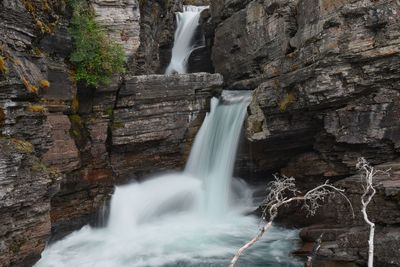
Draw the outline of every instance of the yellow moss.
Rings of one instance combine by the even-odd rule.
[[[282,112],[286,111],[287,107],[291,104],[296,100],[294,95],[292,93],[288,93],[279,101],[278,106],[279,110]]]
[[[23,83],[25,87],[28,91],[28,92],[33,93],[37,93],[39,89],[39,88],[33,85],[24,77],[21,78]]]
[[[50,86],[50,82],[47,80],[41,80],[39,81],[40,87],[45,88],[49,88]]]
[[[77,113],[79,108],[79,102],[77,98],[75,97],[74,97],[71,103],[71,109],[73,113]]]
[[[47,171],[47,167],[40,161],[37,159],[32,162],[31,170],[36,173],[41,172],[45,172]]]
[[[1,56],[0,57],[0,70],[3,74],[7,74],[8,72],[8,70],[5,58]]]
[[[78,115],[70,115],[69,118],[71,122],[72,123],[73,123],[77,125],[82,125],[81,117]]]
[[[69,77],[71,81],[76,82],[76,71],[74,69],[70,69],[69,73]]]
[[[30,105],[26,107],[26,111],[31,112],[43,112],[45,111],[45,107],[41,105]]]
[[[51,8],[47,0],[42,0],[42,4],[43,10],[47,12],[51,12]]]
[[[52,23],[48,22],[44,22],[43,20],[45,16],[44,12],[52,15],[52,17],[56,18],[56,23],[58,23],[58,19],[56,15],[51,13],[53,13],[53,12],[52,8],[47,0],[42,0],[41,4],[39,3],[32,2],[31,0],[21,0],[24,5],[26,9],[32,16],[37,28],[43,33],[51,33],[53,29],[53,27],[48,26]]]
[[[33,153],[34,151],[34,146],[30,142],[22,140],[16,139],[12,138],[14,139],[11,139],[11,142],[15,145],[16,149],[22,152],[27,153]]]

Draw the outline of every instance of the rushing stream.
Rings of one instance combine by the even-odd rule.
[[[224,100],[212,99],[211,110],[207,116],[197,136],[185,171],[181,173],[172,173],[153,178],[141,183],[134,183],[124,186],[117,187],[111,201],[110,218],[105,228],[92,228],[88,226],[47,247],[36,267],[130,267],[161,266],[166,267],[191,266],[196,267],[227,266],[234,252],[245,242],[254,236],[258,229],[258,218],[244,215],[254,208],[251,197],[252,192],[243,181],[231,178],[239,138],[248,103],[250,99],[249,94],[224,94]],[[245,253],[237,266],[248,267],[265,266],[303,266],[288,255],[295,248],[297,232],[275,228],[253,248]]]

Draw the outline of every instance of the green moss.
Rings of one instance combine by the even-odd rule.
[[[293,93],[287,93],[278,103],[278,107],[281,112],[282,112],[286,111],[287,107],[295,101],[296,99]]]
[[[33,153],[34,151],[34,147],[30,142],[13,138],[12,137],[11,142],[14,144],[15,148],[21,152],[26,153]]]
[[[108,108],[104,111],[104,115],[106,115],[110,117],[114,116],[113,115],[113,109],[114,108],[110,107]]]
[[[74,50],[71,55],[70,60],[74,65],[76,73],[75,80],[84,82],[89,86],[110,85],[113,74],[122,74],[125,70],[126,56],[122,46],[111,40],[104,29],[96,22],[94,12],[90,9],[85,1],[81,1],[75,0],[73,4],[73,15],[69,30],[74,40]]]
[[[47,168],[40,160],[36,160],[32,162],[31,169],[32,171],[38,173],[47,172]]]
[[[124,124],[120,122],[113,122],[112,127],[113,130],[120,129],[120,128],[124,128]]]
[[[71,123],[80,125],[80,126],[82,125],[82,121],[80,116],[76,114],[72,114],[74,115],[69,115],[69,120],[70,118]]]
[[[84,148],[87,143],[89,139],[89,134],[80,116],[76,114],[72,114],[74,115],[69,115],[69,118],[71,122],[70,136],[74,139],[76,143],[78,148]]]

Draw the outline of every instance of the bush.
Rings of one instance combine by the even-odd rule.
[[[125,70],[124,66],[126,61],[126,57],[123,49],[121,45],[117,44],[111,40],[105,31],[95,20],[95,16],[88,6],[83,1],[75,1],[73,5],[73,15],[70,27],[70,32],[74,40],[74,50],[69,60],[74,64],[76,72],[76,81],[83,81],[89,86],[110,85],[113,75],[123,73]]]

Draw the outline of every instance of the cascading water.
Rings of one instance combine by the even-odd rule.
[[[224,92],[221,100],[214,98],[211,104],[211,111],[207,116],[197,136],[185,170],[181,173],[172,173],[153,178],[144,182],[117,187],[112,198],[109,221],[106,227],[97,229],[87,226],[63,239],[47,247],[36,267],[142,267],[152,266],[175,267],[181,266],[200,267],[210,266],[219,267],[226,266],[235,251],[246,241],[253,237],[258,230],[257,217],[242,215],[248,212],[251,205],[251,191],[243,181],[231,179],[237,146],[247,106],[250,100],[249,94],[228,94]],[[280,230],[272,230],[254,249],[250,249],[240,260],[238,266],[254,267],[261,266],[302,266],[302,264],[287,256],[295,247],[296,231]]]
[[[172,51],[172,55],[170,63],[166,70],[166,74],[169,75],[175,73],[181,73],[179,74],[187,73],[187,66],[190,54],[196,49],[204,45],[204,39],[202,44],[195,42],[194,38],[196,31],[199,26],[199,21],[201,12],[208,7],[206,6],[195,6],[187,5],[183,7],[183,12],[176,12],[177,28],[175,34],[175,40],[174,45]]]
[[[223,216],[227,212],[230,194],[230,182],[232,175],[239,138],[243,122],[246,112],[246,108],[249,103],[251,98],[249,93],[242,93],[242,98],[238,101],[229,105],[223,105],[215,97],[211,102],[211,111],[206,117],[196,139],[186,167],[185,172],[195,177],[199,178],[203,181],[205,206],[203,208],[205,215],[214,217]]]

